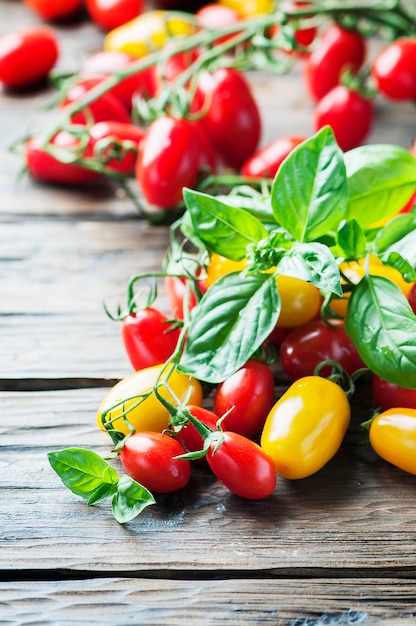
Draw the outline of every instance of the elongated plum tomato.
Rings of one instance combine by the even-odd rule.
[[[169,323],[168,317],[160,311],[152,307],[148,307],[125,317],[122,322],[121,333],[124,346],[129,359],[134,368],[138,370],[165,362],[172,354],[176,347],[180,331]]]
[[[379,92],[389,99],[398,101],[413,100],[416,98],[416,65],[415,61],[416,53],[416,37],[403,37],[391,43],[384,48],[375,59],[371,69],[371,73]]]
[[[221,158],[227,166],[237,169],[252,155],[257,148],[261,135],[261,121],[259,109],[248,82],[242,72],[228,68],[220,68],[211,73],[204,71],[200,72],[198,79],[197,92],[192,107],[193,111],[203,111],[207,105],[206,112],[199,121],[205,127],[212,142]]]
[[[24,3],[35,13],[45,20],[50,21],[57,21],[64,20],[73,16],[80,8],[84,0],[24,0]]]
[[[44,144],[44,139],[40,136],[34,136],[27,141],[25,147],[25,158],[27,170],[32,177],[43,182],[53,184],[73,186],[87,183],[97,178],[98,173],[75,163],[66,163],[59,160],[48,151]],[[73,153],[79,146],[79,140],[73,135],[65,130],[61,130],[54,136],[50,142],[51,146],[54,150],[62,150],[64,154]]]
[[[200,162],[200,143],[199,138],[192,123],[185,119],[166,116],[156,119],[151,123],[140,145],[136,166],[136,179],[147,201],[154,206],[162,208],[172,208],[182,200],[182,187],[191,187],[195,185]]]
[[[389,382],[374,374],[372,380],[372,393],[374,401],[376,404],[382,411],[397,407],[403,407],[416,409],[416,389],[411,389],[399,386]]]
[[[131,123],[130,116],[126,108],[120,100],[111,93],[108,92],[101,95],[92,102],[71,116],[71,122],[75,124],[81,124],[96,123],[102,121],[117,121],[125,123]],[[82,100],[86,94],[101,82],[101,78],[85,78],[70,86],[64,99],[60,104],[61,108],[74,104]]]
[[[152,492],[159,493],[169,493],[183,488],[189,481],[191,474],[191,464],[189,460],[174,458],[187,453],[181,444],[167,433],[153,432],[139,432],[126,439],[119,455],[120,461],[129,476]]]
[[[85,155],[93,158],[98,161],[110,171],[128,176],[133,176],[137,157],[138,148],[146,132],[137,126],[130,123],[111,121],[106,122],[102,121],[92,125],[89,130],[90,137]]]
[[[184,310],[185,298],[187,287],[187,278],[176,276],[166,276],[164,281],[167,298],[172,316],[178,320],[184,320]],[[190,312],[196,305],[197,303],[197,298],[195,292],[191,289],[189,295],[188,307]],[[204,282],[200,281],[198,286],[202,295],[206,290]]]
[[[294,148],[308,138],[305,136],[289,136],[285,137],[279,137],[274,140],[253,154],[242,166],[240,172],[242,176],[252,178],[273,178],[279,169],[281,164],[287,156],[291,153]]]
[[[336,453],[340,447],[349,424],[351,412],[349,402],[345,393],[337,384],[325,378],[317,376],[306,376],[294,382],[275,404],[267,417],[261,436],[261,447],[272,457],[277,473],[289,479],[299,479],[307,477],[315,473],[325,466]]]
[[[104,397],[97,412],[97,424],[101,430],[106,430],[104,423],[111,422],[112,428],[129,435],[133,430],[138,431],[152,431],[161,432],[168,427],[170,413],[157,398],[154,392],[154,387],[167,366],[163,363],[140,370],[116,383]],[[170,388],[179,401],[201,405],[203,397],[201,384],[197,380],[174,370],[167,379]],[[160,395],[176,407],[176,400],[163,384],[159,389]]]
[[[243,0],[219,0],[219,4],[226,6],[231,8],[244,18],[249,18],[256,15],[263,14],[272,13],[274,9],[274,4],[273,0],[249,0],[251,1]]]
[[[353,343],[346,333],[343,327],[333,320],[332,326],[320,319],[315,319],[290,331],[281,344],[280,353],[280,358],[283,370],[293,380],[314,374],[315,368],[322,362],[329,359],[338,362],[344,371],[351,375],[359,369],[365,367]],[[332,372],[332,366],[324,366],[318,375],[328,377]]]
[[[404,471],[412,474],[416,474],[416,409],[400,407],[398,408],[392,408],[377,415],[371,423],[369,433],[370,444],[374,450],[381,458]]]
[[[250,359],[246,364],[217,387],[214,397],[214,412],[221,417],[226,414],[222,424],[223,429],[235,432],[250,438],[258,434],[261,430],[268,414],[274,403],[274,380],[272,371],[268,365],[255,359]]]
[[[51,28],[44,27],[38,27],[19,31],[11,31],[0,36],[0,81],[5,87],[10,89],[26,87],[46,78],[49,72],[56,64],[59,54],[58,40]]]
[[[145,5],[144,0],[85,0],[86,7],[93,21],[99,26],[105,30],[109,30],[114,29],[131,20],[141,14],[145,9]]]
[[[323,96],[340,83],[341,73],[347,69],[352,72],[358,71],[364,62],[366,53],[365,39],[355,31],[345,29],[337,24],[333,24],[324,32],[313,51],[304,63],[304,77],[307,88],[311,96],[315,101],[319,101]]]
[[[344,85],[337,85],[322,97],[315,108],[314,121],[314,130],[317,131],[327,125],[331,127],[338,144],[344,152],[360,146],[370,133],[373,125],[374,111],[374,107],[372,99],[366,97]]]
[[[227,431],[222,434],[224,438],[218,448],[216,443],[212,443],[207,454],[208,464],[215,475],[231,492],[241,497],[252,500],[265,498],[273,493],[276,483],[276,474],[272,460],[266,452],[255,442],[237,433]]]

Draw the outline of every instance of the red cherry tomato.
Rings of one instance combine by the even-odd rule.
[[[105,167],[114,172],[133,177],[138,148],[145,134],[144,130],[132,124],[114,121],[108,122],[99,122],[91,127],[89,131],[90,138],[86,152],[86,156],[89,156],[101,162]]]
[[[252,500],[265,498],[273,493],[276,483],[276,472],[270,456],[253,441],[234,432],[223,432],[224,439],[217,449],[215,442],[211,445],[207,457],[208,464],[215,475],[231,492],[241,497]]]
[[[261,121],[258,107],[250,88],[243,74],[235,69],[221,68],[211,73],[204,71],[199,74],[197,93],[193,107],[197,110],[202,110],[204,105],[208,105],[208,112],[201,118],[200,122],[206,129],[218,153],[226,165],[232,168],[239,169],[246,160],[253,154],[257,147],[261,136]]]
[[[372,100],[343,85],[338,85],[329,91],[318,103],[315,110],[314,125],[314,130],[317,131],[327,125],[331,126],[338,144],[345,151],[355,148],[362,144],[369,134],[372,128],[374,115],[374,109]]]
[[[157,432],[138,432],[127,438],[119,455],[121,463],[129,476],[152,492],[159,493],[169,493],[183,488],[189,481],[191,474],[191,464],[189,460],[174,458],[187,452],[178,441],[169,435]]]
[[[283,341],[280,350],[280,357],[283,370],[293,380],[308,376],[312,376],[317,365],[328,359],[338,362],[344,370],[350,375],[364,366],[362,361],[355,347],[342,326],[332,327],[322,320],[312,320],[306,324],[291,331]],[[326,377],[332,373],[332,366],[325,367],[319,372],[320,376]]]
[[[378,91],[386,97],[393,100],[412,100],[416,98],[416,37],[408,37],[395,40],[385,48],[380,53],[376,58],[372,66],[371,72],[377,87]]]
[[[40,27],[17,31],[8,32],[0,36],[0,82],[7,88],[22,88],[45,79],[50,71],[55,65],[59,55],[58,42],[54,33],[51,29],[44,27]],[[29,62],[30,59],[35,59],[35,62]]]
[[[83,3],[83,0],[24,0],[24,3],[35,13],[45,20],[54,21],[64,20],[73,16],[80,8]]]
[[[179,335],[179,329],[173,328],[168,319],[163,313],[156,309],[149,307],[127,316],[122,321],[121,333],[124,346],[129,359],[131,363],[136,370],[140,370],[166,361],[171,356],[175,349]]]
[[[178,204],[182,199],[182,187],[194,187],[199,169],[200,157],[200,143],[193,124],[186,119],[164,116],[156,119],[151,123],[139,147],[139,152],[136,164],[136,178],[146,200],[151,204],[161,208],[170,208]]]
[[[214,397],[214,412],[221,417],[227,413],[222,423],[224,430],[236,432],[249,438],[253,437],[260,432],[274,403],[274,378],[269,365],[251,358],[245,365],[223,382],[218,385]]]
[[[112,30],[133,19],[145,11],[145,6],[144,0],[85,0],[87,9],[93,21],[99,26],[105,30]]]
[[[340,78],[343,71],[347,69],[355,73],[364,63],[366,52],[365,39],[355,31],[350,31],[334,24],[323,34],[317,46],[306,60],[304,67],[304,77],[308,91],[314,100],[318,101],[333,88],[340,83]]]
[[[204,442],[202,437],[198,432],[194,425],[189,422],[188,424],[181,428],[181,430],[176,434],[176,438],[187,451],[191,452],[203,450]],[[205,408],[194,405],[188,405],[186,408],[190,413],[204,425],[213,430],[217,430],[217,424],[219,417],[214,413]]]
[[[103,80],[114,73],[124,70],[137,59],[123,52],[110,50],[103,50],[88,57],[81,68],[80,76],[83,78],[98,78]],[[128,77],[122,80],[108,92],[115,96],[123,103],[127,110],[131,111],[132,105],[132,98],[135,93],[151,96],[155,96],[155,88],[152,68],[147,68]]]
[[[307,139],[307,136],[289,136],[285,137],[279,137],[254,153],[243,165],[240,172],[242,176],[253,178],[265,178],[263,177],[273,178],[277,172],[285,158],[291,153],[294,148]]]
[[[416,316],[416,283],[413,283],[413,284],[407,296],[410,305],[412,309]]]
[[[165,276],[165,288],[170,309],[173,318],[180,320],[184,320],[184,309],[183,309],[186,290],[186,279],[181,277],[173,276]],[[191,310],[197,305],[197,299],[195,293],[191,290],[189,297],[189,310]],[[201,282],[197,285],[203,294],[206,290],[205,285]]]
[[[398,386],[385,380],[374,374],[372,380],[372,393],[374,401],[382,411],[397,407],[402,407],[416,409],[416,389],[410,389]]]
[[[43,182],[55,184],[68,185],[72,186],[86,183],[97,178],[98,174],[91,170],[76,164],[61,162],[45,149],[42,137],[35,136],[28,140],[25,147],[25,159],[28,172],[36,179]],[[79,140],[67,131],[62,130],[56,134],[50,143],[53,148],[60,149],[66,152],[76,149],[79,144]]]
[[[81,110],[70,117],[73,124],[88,124],[89,122],[112,121],[117,121],[127,123],[131,122],[129,114],[126,108],[113,94],[106,92]],[[69,88],[65,98],[60,104],[61,108],[79,101],[92,89],[100,83],[102,79],[94,78],[83,79]]]

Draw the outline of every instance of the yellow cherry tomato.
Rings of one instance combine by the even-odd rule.
[[[261,436],[261,446],[272,458],[277,472],[284,477],[290,479],[300,479],[310,476],[322,468],[338,451],[350,422],[350,406],[347,396],[340,386],[328,379],[317,376],[307,376],[295,381],[276,403],[267,417]]]
[[[272,0],[219,0],[218,4],[226,6],[237,12],[243,18],[248,18],[256,15],[272,13],[275,7],[275,2]]]
[[[129,422],[136,432],[145,431],[161,432],[167,428],[170,415],[168,410],[158,399],[153,390],[166,364],[160,364],[140,370],[118,382],[104,397],[99,407],[97,415],[97,424],[101,430],[106,430],[103,421],[107,422],[111,421],[112,427],[126,434],[132,433]],[[179,401],[200,406],[203,398],[202,388],[198,380],[173,370],[168,379],[168,385]],[[163,384],[159,389],[160,395],[173,405],[177,406],[176,400]],[[146,394],[145,398],[140,402],[140,394]]]
[[[277,326],[283,328],[292,328],[302,325],[316,317],[321,307],[322,299],[319,290],[312,284],[300,279],[283,275],[279,275],[276,279],[281,300],[281,309],[278,320]]]
[[[130,55],[133,57],[141,58],[149,53],[162,48],[170,37],[183,37],[188,36],[195,32],[196,28],[192,23],[172,13],[162,10],[145,11],[137,17],[114,29],[107,33],[105,37],[103,46],[106,51],[119,51]]]
[[[416,410],[409,408],[393,408],[380,413],[371,423],[369,433],[370,443],[375,452],[382,458],[388,462],[405,471],[412,474],[416,474]]]
[[[243,271],[247,266],[247,262],[244,258],[242,261],[233,261],[216,253],[212,253],[211,255],[209,264],[207,268],[207,275],[205,280],[205,284],[208,289],[211,286],[220,278],[232,272]]]

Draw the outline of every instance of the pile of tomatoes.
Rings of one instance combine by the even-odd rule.
[[[365,34],[337,23],[321,23],[326,14],[313,13],[313,3],[283,1],[274,6],[273,2],[244,3],[227,0],[196,7],[194,13],[168,11],[161,8],[146,11],[142,3],[123,0],[111,3],[90,0],[85,4],[92,17],[106,30],[102,50],[86,59],[78,73],[62,84],[62,95],[58,107],[62,114],[61,122],[39,135],[32,136],[22,148],[27,170],[35,179],[48,183],[79,186],[107,175],[125,188],[129,179],[137,185],[141,199],[148,208],[165,209],[182,206],[182,187],[197,188],[208,177],[224,173],[236,173],[249,180],[272,179],[284,158],[307,137],[279,137],[262,147],[262,125],[258,106],[244,72],[238,68],[263,66],[282,73],[294,63],[302,64],[305,90],[316,104],[312,125],[314,132],[329,124],[342,150],[349,150],[359,145],[368,137],[374,123],[374,96],[378,94],[395,101],[416,99],[416,39],[414,23],[407,22],[408,37],[396,32],[397,39],[386,45],[376,59],[368,58]],[[59,61],[59,40],[49,24],[18,33],[9,33],[0,38],[0,82],[8,89],[24,87],[49,76]],[[81,0],[62,3],[28,0],[27,4],[44,20],[51,22],[73,15],[81,6]],[[254,45],[261,31],[262,54]],[[36,66],[24,62],[31,55],[37,58]],[[282,62],[275,55],[284,55]]]

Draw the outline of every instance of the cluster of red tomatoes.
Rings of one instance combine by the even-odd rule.
[[[170,318],[152,306],[123,316],[121,330],[123,342],[135,373],[119,382],[104,398],[98,410],[97,423],[102,430],[115,431],[126,437],[120,452],[120,460],[129,475],[152,492],[169,492],[184,487],[191,477],[191,463],[204,456],[215,475],[230,491],[244,498],[253,499],[266,497],[274,491],[277,475],[290,479],[304,478],[318,472],[339,450],[351,422],[350,394],[331,378],[335,368],[353,378],[365,367],[356,349],[345,332],[341,319],[322,319],[322,299],[318,288],[299,279],[280,275],[277,279],[281,298],[281,312],[275,329],[267,341],[275,347],[275,359],[290,381],[284,394],[276,398],[273,364],[254,357],[232,375],[209,390],[212,410],[206,410],[203,390],[199,381],[179,373],[175,368],[175,356],[181,349],[181,332],[177,325],[184,317],[185,279],[169,275],[164,281],[172,314]],[[416,391],[392,384],[370,373],[372,382],[369,391],[376,416],[369,424],[369,440],[372,447],[381,457],[406,471],[416,473],[412,450],[416,436]],[[244,262],[234,262],[213,253],[204,280],[197,285],[202,292],[228,272],[244,269]],[[405,283],[398,272],[374,260],[369,272],[386,276],[403,289],[412,307],[416,312],[416,284]],[[364,275],[363,266],[355,262],[342,269],[351,281],[359,281]],[[332,303],[339,314],[345,313],[346,302],[341,299]],[[187,302],[191,310],[197,302],[194,294]]]
[[[103,50],[87,58],[59,105],[65,120],[61,127],[44,136],[34,136],[24,145],[27,170],[35,178],[45,182],[72,185],[83,184],[103,175],[119,179],[130,178],[137,180],[142,195],[150,206],[166,209],[182,203],[182,187],[195,188],[203,174],[230,170],[248,178],[272,178],[284,159],[306,136],[280,137],[260,149],[262,126],[258,107],[245,76],[241,71],[227,67],[199,71],[196,78],[187,75],[187,70],[207,51],[197,45],[168,57],[162,67],[155,62],[137,71],[130,69],[156,47],[167,47],[170,32],[186,37],[204,29],[219,29],[241,22],[247,15],[242,3],[229,1],[207,4],[196,10],[189,22],[180,14],[167,20],[168,12],[160,10],[148,11],[138,2],[103,2],[92,0],[85,3],[91,14],[108,12],[117,16],[120,24],[108,23],[101,26],[111,30],[105,37]],[[330,124],[341,148],[348,150],[362,143],[370,131],[374,116],[373,99],[357,87],[358,76],[366,61],[366,39],[357,32],[333,23],[322,32],[316,26],[300,27],[295,31],[295,44],[306,50],[312,45],[311,52],[296,53],[296,58],[303,64],[305,85],[309,94],[316,103],[314,130]],[[47,76],[58,60],[59,47],[55,32],[47,26],[20,33],[8,33],[0,41],[0,80],[6,87],[16,88]],[[375,91],[392,100],[414,99],[416,94],[416,38],[406,37],[389,44],[371,64],[372,83]],[[78,9],[82,0],[63,3],[35,0],[28,0],[27,4],[47,21],[62,18]],[[163,101],[165,93],[169,103],[149,122],[137,120],[139,102]],[[176,90],[186,98],[187,106],[180,112],[174,100]],[[307,6],[307,2],[282,2],[279,7],[286,10]],[[269,2],[255,7],[254,14],[272,10],[274,4]],[[279,35],[280,25],[268,28],[269,38]],[[36,65],[26,63],[27,56],[36,56]],[[115,77],[110,88],[102,88],[103,84]],[[220,45],[225,37],[219,37],[214,43]]]

